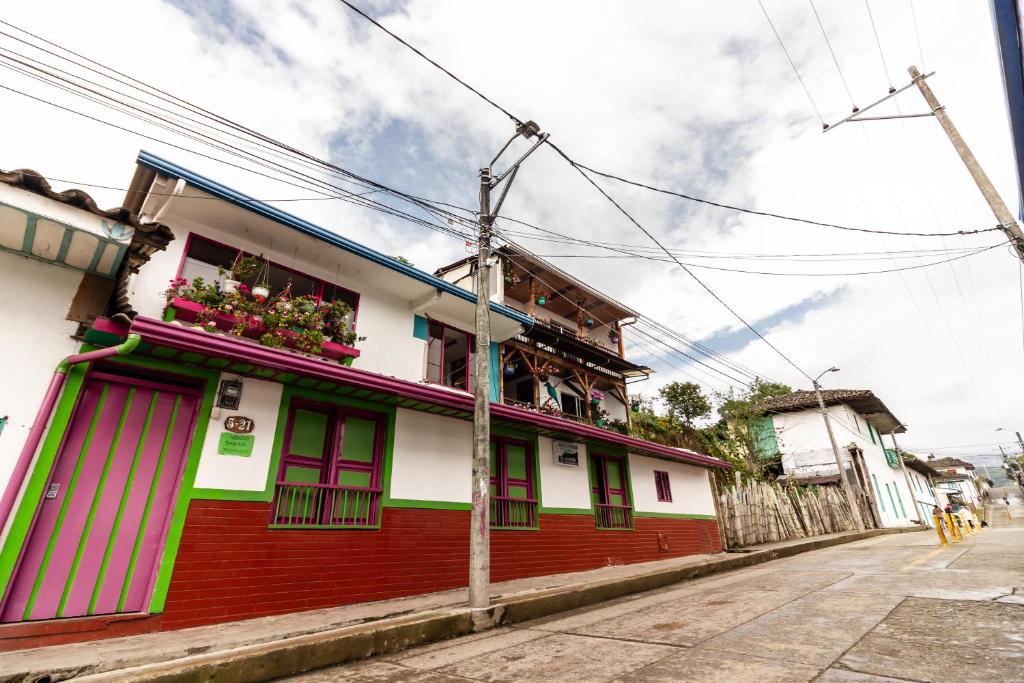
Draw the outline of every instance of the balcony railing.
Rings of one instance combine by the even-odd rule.
[[[537,528],[537,501],[533,499],[525,499],[500,496],[491,496],[490,521],[491,527],[498,529],[516,529]]]
[[[381,490],[314,483],[302,483],[278,481],[276,487],[271,524],[277,526],[307,528],[375,528],[379,523]]]
[[[600,529],[633,529],[633,514],[631,506],[621,505],[597,504],[595,507],[596,527]]]

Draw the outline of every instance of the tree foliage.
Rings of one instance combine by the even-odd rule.
[[[691,428],[695,419],[708,417],[711,413],[712,407],[711,401],[703,393],[699,385],[692,382],[672,382],[659,389],[659,395],[667,409],[667,416]]]

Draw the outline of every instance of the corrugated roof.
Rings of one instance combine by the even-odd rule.
[[[847,405],[865,418],[871,421],[872,425],[882,434],[894,433],[904,433],[906,429],[899,420],[871,390],[834,389],[836,390],[821,390],[822,399],[827,406],[836,405]],[[757,406],[768,412],[778,413],[799,411],[819,407],[815,391],[802,390],[765,400]]]
[[[929,459],[928,464],[934,468],[938,469],[962,467],[973,471],[975,468],[973,464],[953,457],[942,457],[944,458]]]

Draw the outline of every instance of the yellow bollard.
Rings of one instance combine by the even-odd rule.
[[[946,522],[949,529],[951,539],[958,542],[962,540],[962,537],[959,533],[953,520],[951,513],[945,513]]]
[[[948,543],[946,539],[945,535],[942,529],[942,524],[940,519],[938,515],[933,515],[933,520],[937,534],[939,538],[942,547],[948,547]]]

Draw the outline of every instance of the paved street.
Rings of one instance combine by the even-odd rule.
[[[391,656],[315,672],[289,680],[306,682],[351,681],[453,682],[458,681],[727,681],[731,683],[777,681],[1024,681],[1024,526],[992,528],[943,550],[932,531],[882,537],[813,552],[507,628],[438,643]]]

